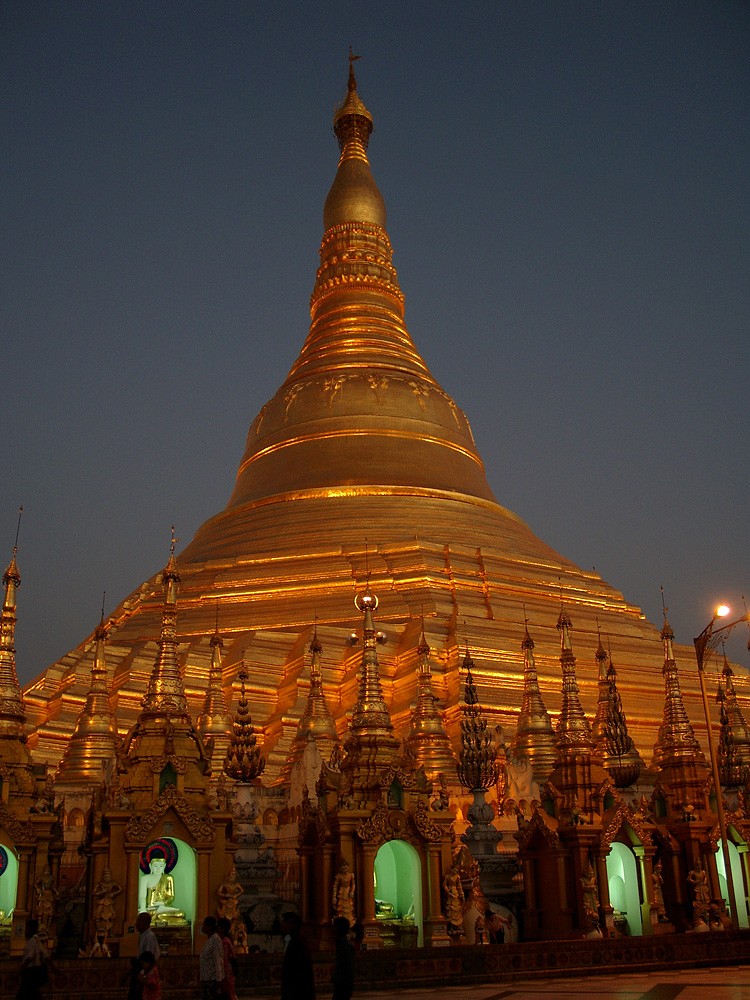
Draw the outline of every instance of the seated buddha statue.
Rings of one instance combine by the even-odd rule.
[[[185,913],[173,905],[175,897],[175,887],[172,875],[166,873],[166,859],[162,856],[155,855],[150,858],[149,873],[141,875],[139,885],[139,910],[149,912],[152,916],[152,921],[155,925],[162,924],[184,924],[186,920]]]

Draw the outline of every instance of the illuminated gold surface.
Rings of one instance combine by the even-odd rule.
[[[315,739],[323,759],[327,762],[334,748],[340,745],[337,729],[323,690],[323,680],[321,666],[322,646],[315,629],[309,650],[311,655],[310,672],[310,689],[288,760],[290,765],[301,759],[304,752],[307,739],[311,736]]]
[[[738,702],[733,680],[733,672],[724,652],[724,660],[721,681],[718,688],[717,699],[720,705],[720,728],[718,757],[720,780],[727,788],[736,788],[744,786],[750,774],[750,730]]]
[[[636,782],[643,767],[643,763],[628,732],[626,720],[616,682],[616,671],[612,662],[607,667],[607,655],[600,638],[596,653],[599,676],[599,697],[596,714],[592,727],[592,734],[594,741],[594,754],[612,779],[618,788],[627,788]]]
[[[358,656],[346,647],[345,638],[359,622],[351,598],[368,577],[380,598],[379,621],[389,640],[378,658],[383,697],[397,736],[409,734],[412,703],[418,694],[416,622],[424,608],[426,638],[433,651],[430,679],[455,750],[459,745],[458,622],[472,650],[488,723],[515,730],[523,695],[525,618],[534,622],[537,683],[553,716],[560,712],[560,653],[555,625],[561,592],[576,625],[580,702],[590,718],[597,702],[598,676],[594,668],[598,621],[610,639],[631,734],[644,754],[653,746],[662,715],[661,646],[658,630],[596,573],[582,570],[543,543],[519,517],[498,504],[490,490],[464,413],[431,376],[404,326],[402,295],[366,157],[369,128],[354,85],[335,121],[343,153],[330,201],[311,307],[310,331],[283,385],[252,422],[234,490],[225,509],[206,521],[177,561],[180,580],[179,629],[162,650],[159,691],[151,690],[165,603],[158,575],[150,578],[114,610],[106,656],[113,672],[111,702],[122,734],[137,721],[144,693],[153,708],[162,696],[185,700],[193,719],[203,710],[213,651],[210,642],[218,602],[226,647],[222,666],[225,685],[236,677],[246,651],[249,668],[247,695],[252,718],[263,731],[267,781],[280,776],[307,699],[305,651],[316,615],[325,646],[330,708],[341,732],[357,697]],[[38,760],[59,763],[87,696],[93,654],[91,636],[25,687],[28,720],[37,727],[29,741]],[[686,665],[683,699],[687,714],[698,721],[701,711],[692,648],[676,646],[674,655]],[[745,678],[736,678],[740,696],[748,691]]]
[[[95,631],[96,646],[91,675],[91,682],[85,705],[80,715],[57,772],[56,782],[73,784],[83,782],[99,783],[102,779],[102,761],[110,762],[114,756],[117,743],[117,727],[109,702],[109,688],[105,652],[107,625],[102,621]]]
[[[554,730],[540,691],[533,650],[535,645],[526,627],[524,637],[521,644],[524,657],[524,680],[523,697],[516,732],[512,744],[513,755],[517,757],[527,757],[531,764],[535,779],[540,786],[548,779],[558,757]]]
[[[427,778],[434,781],[442,772],[450,782],[456,779],[456,757],[451,746],[432,686],[432,678],[430,660],[430,648],[424,633],[424,623],[422,623],[422,634],[417,650],[418,663],[417,670],[417,701],[411,716],[411,728],[405,744],[408,751],[413,757],[417,767],[423,767]]]

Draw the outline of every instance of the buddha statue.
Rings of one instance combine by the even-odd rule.
[[[166,873],[166,857],[155,852],[151,857],[149,863],[149,872],[141,874],[139,884],[139,912],[149,912],[152,916],[153,925],[166,924],[182,924],[187,923],[185,913],[173,905],[175,897],[175,888],[173,876]]]

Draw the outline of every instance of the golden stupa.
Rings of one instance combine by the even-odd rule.
[[[267,782],[277,780],[284,770],[310,690],[309,650],[317,623],[323,691],[342,739],[357,696],[357,669],[362,655],[345,642],[361,618],[353,599],[368,586],[378,599],[377,627],[388,637],[379,654],[382,689],[398,738],[407,738],[418,687],[420,644],[431,647],[431,684],[455,750],[459,747],[459,647],[471,649],[474,679],[491,727],[502,723],[507,741],[515,732],[523,695],[526,621],[534,633],[536,674],[547,709],[556,717],[561,704],[560,653],[557,625],[562,600],[576,657],[581,703],[592,719],[599,693],[598,635],[606,635],[618,669],[617,682],[631,736],[648,764],[663,712],[662,645],[658,630],[595,572],[582,570],[544,544],[519,517],[500,505],[490,489],[465,413],[433,378],[404,326],[404,300],[393,265],[384,202],[371,173],[367,149],[373,125],[350,68],[347,96],[333,119],[341,157],[325,206],[320,264],[312,294],[310,331],[284,383],[254,419],[227,508],[205,522],[176,561],[181,583],[177,612],[178,660],[192,719],[201,716],[210,675],[218,613],[223,644],[221,682],[227,707],[240,691],[236,673],[247,664],[246,688],[253,725],[262,730]],[[157,657],[164,597],[158,572],[118,606],[107,622],[110,705],[122,734],[135,722]],[[36,759],[59,763],[86,700],[98,638],[92,635],[29,684],[24,692],[28,722],[36,727],[29,740]],[[701,716],[692,649],[677,646],[686,707],[694,722]]]

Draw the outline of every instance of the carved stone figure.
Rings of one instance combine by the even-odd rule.
[[[243,892],[242,886],[237,881],[236,868],[232,866],[225,881],[220,884],[216,891],[218,901],[217,910],[218,917],[228,919],[233,928],[230,934],[234,934],[235,925],[240,922],[239,899]]]
[[[662,862],[658,861],[654,866],[652,872],[652,880],[653,902],[658,914],[659,921],[666,921],[666,911],[663,894],[663,885]]]
[[[94,903],[94,919],[98,937],[103,933],[105,941],[110,935],[115,916],[114,898],[124,890],[121,886],[113,880],[110,869],[106,867],[103,873],[102,878],[93,890]]]
[[[701,923],[708,923],[708,919],[710,900],[710,896],[706,873],[702,867],[697,866],[687,875],[687,881],[691,885],[693,893],[693,924],[696,926]]]
[[[461,933],[463,922],[463,906],[465,898],[461,882],[460,872],[453,866],[446,874],[443,879],[444,905],[444,914],[449,925],[449,932],[454,934]]]
[[[37,898],[37,917],[40,926],[50,934],[53,928],[55,910],[56,892],[52,885],[52,879],[50,867],[46,865],[40,878],[36,881],[35,886]]]
[[[342,859],[339,869],[334,879],[332,894],[333,917],[345,917],[353,927],[355,921],[354,901],[355,893],[355,878],[346,859]]]
[[[449,809],[449,798],[445,774],[440,773],[438,777],[438,787],[436,788],[433,782],[433,791],[435,795],[430,804],[430,810],[441,812]]]
[[[580,879],[583,892],[583,906],[586,919],[587,929],[591,929],[599,923],[599,900],[596,876],[590,860]]]

